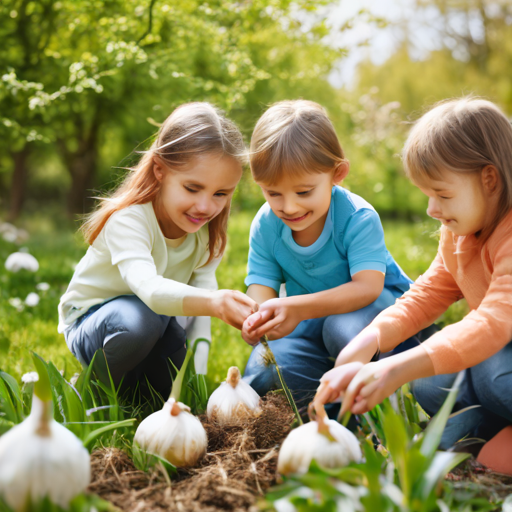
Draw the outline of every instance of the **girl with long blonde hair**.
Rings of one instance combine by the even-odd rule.
[[[245,151],[242,137],[236,126],[209,103],[189,103],[178,107],[164,122],[151,146],[113,194],[100,200],[99,208],[89,216],[81,229],[90,247],[78,266],[67,290],[59,304],[59,332],[63,332],[70,349],[83,365],[89,365],[96,350],[104,350],[114,383],[122,382],[127,386],[148,383],[163,395],[169,392],[172,366],[181,367],[186,351],[186,337],[196,348],[196,370],[205,374],[210,338],[210,317],[215,316],[240,329],[244,320],[257,306],[242,292],[217,289],[215,273],[226,245],[226,231],[232,195],[241,177]]]

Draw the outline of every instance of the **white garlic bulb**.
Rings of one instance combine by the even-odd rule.
[[[157,455],[165,459],[177,467],[193,466],[204,456],[207,446],[207,435],[200,421],[189,412],[190,408],[170,397],[164,405],[163,409],[152,414],[143,420],[135,433],[134,442],[147,452]]]
[[[80,440],[70,431],[51,417],[51,402],[43,402],[34,394],[30,415],[20,424],[12,428],[0,438],[0,493],[7,504],[16,511],[23,511],[29,498],[34,504],[46,496],[54,503],[63,508],[67,508],[71,500],[86,489],[90,481],[90,456]]]
[[[228,371],[227,379],[213,392],[209,399],[207,407],[207,413],[209,420],[214,416],[219,424],[236,424],[244,421],[246,418],[258,415],[261,411],[259,407],[260,398],[257,392],[248,384],[242,380],[240,372],[237,367],[230,367]]]
[[[7,271],[13,272],[17,272],[22,269],[25,269],[32,272],[37,272],[39,268],[39,264],[35,257],[30,254],[23,252],[15,252],[8,256],[7,260],[5,262],[5,267]]]
[[[313,459],[321,466],[328,468],[339,468],[348,465],[351,461],[360,462],[362,458],[362,454],[359,442],[354,434],[335,420],[327,419],[324,409],[320,406],[321,413],[317,420],[313,420],[292,430],[283,443],[278,456],[278,472],[284,475],[293,473],[306,474]]]

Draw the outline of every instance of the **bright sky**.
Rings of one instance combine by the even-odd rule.
[[[381,63],[390,57],[403,37],[404,25],[402,20],[408,20],[408,28],[412,33],[418,57],[433,49],[434,34],[425,26],[424,19],[417,23],[410,21],[417,18],[413,0],[340,0],[338,5],[328,7],[326,15],[332,30],[330,38],[332,45],[351,49],[348,55],[331,75],[330,82],[337,86],[349,86],[354,79],[357,64],[369,57],[376,63]],[[379,28],[365,16],[355,23],[352,29],[339,32],[339,27],[358,13],[361,9],[365,9],[373,15],[387,19],[391,23],[383,28]],[[433,19],[436,13],[432,12],[422,12],[422,16]],[[369,42],[367,46],[360,46],[365,40]]]

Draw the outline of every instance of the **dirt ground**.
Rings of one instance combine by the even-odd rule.
[[[273,394],[262,398],[262,415],[248,421],[244,426],[219,426],[214,421],[209,422],[205,416],[200,418],[208,434],[207,454],[197,467],[179,470],[178,478],[174,478],[170,487],[163,472],[154,471],[151,475],[137,469],[126,453],[118,449],[108,448],[95,451],[92,455],[92,481],[88,489],[126,512],[154,512],[173,511],[186,512],[251,511],[256,510],[255,503],[276,480],[276,470],[278,447],[290,430],[294,415],[283,395]]]
[[[494,472],[490,469],[485,467],[472,457],[460,465],[447,475],[446,480],[450,481],[453,488],[460,491],[478,495],[494,502],[504,498],[512,493],[512,476]]]
[[[88,490],[113,504],[124,512],[225,512],[257,512],[256,502],[276,481],[277,449],[290,430],[294,415],[283,395],[271,394],[262,399],[262,414],[256,418],[248,420],[244,426],[219,426],[215,421],[209,422],[205,415],[200,418],[208,434],[207,454],[198,466],[190,469],[180,469],[170,486],[167,475],[157,470],[148,473],[138,470],[125,452],[114,448],[106,448],[93,452],[91,459],[92,469],[92,481]],[[456,491],[467,492],[494,501],[512,494],[512,476],[502,475],[492,471],[471,458],[446,476]]]

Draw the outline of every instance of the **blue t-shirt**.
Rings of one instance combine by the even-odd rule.
[[[351,281],[352,276],[361,270],[375,270],[385,273],[385,285],[397,298],[409,289],[412,282],[394,260],[385,245],[383,229],[378,214],[370,204],[360,197],[339,186],[333,186],[330,207],[322,233],[312,245],[305,247],[300,246],[294,241],[291,229],[274,214],[267,203],[262,206],[251,225],[248,265],[248,274],[245,280],[245,285],[258,284],[272,288],[278,293],[281,284],[285,283],[287,296],[293,296],[318,292],[333,288]]]

